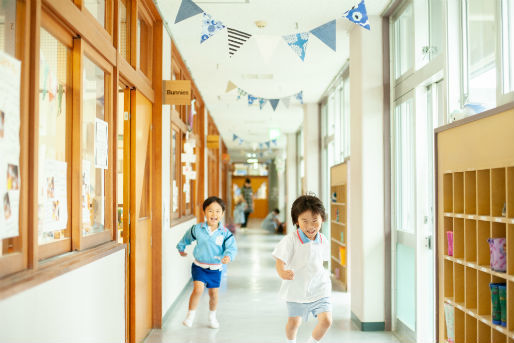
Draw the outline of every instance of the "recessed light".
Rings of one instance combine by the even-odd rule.
[[[267,23],[266,21],[262,20],[258,20],[256,21],[255,22],[256,26],[261,29],[265,27],[266,27]]]

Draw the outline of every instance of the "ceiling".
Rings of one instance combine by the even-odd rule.
[[[269,140],[269,129],[280,129],[281,133],[273,153],[267,153],[261,160],[284,149],[286,144],[285,134],[296,132],[303,121],[303,109],[298,101],[292,100],[288,109],[281,101],[275,112],[267,103],[261,111],[258,104],[249,107],[246,97],[237,100],[237,89],[225,93],[229,80],[242,89],[255,96],[266,98],[281,98],[303,91],[305,104],[318,102],[331,81],[341,69],[349,57],[349,29],[361,29],[341,16],[359,1],[352,0],[218,0],[200,0],[194,2],[216,20],[229,27],[251,34],[251,38],[230,58],[228,53],[227,30],[222,30],[204,42],[200,44],[201,23],[202,15],[198,14],[181,22],[173,24],[182,0],[156,0],[161,12],[170,29],[173,38],[200,91],[208,109],[213,117],[233,159],[240,159],[242,154],[253,151],[259,152],[259,143]],[[311,34],[306,51],[306,56],[303,62],[280,36],[308,31],[335,19],[337,28],[336,41],[337,49],[336,53],[316,37]],[[368,15],[379,15],[390,0],[369,0],[366,4]],[[255,23],[259,20],[267,21],[266,27],[258,28]],[[276,43],[275,48],[262,51],[261,46]],[[242,138],[244,142],[233,141],[233,133]]]

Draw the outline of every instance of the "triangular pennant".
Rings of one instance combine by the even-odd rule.
[[[227,27],[228,34],[228,38],[229,54],[231,58],[251,36],[250,34],[234,29],[229,27],[228,29]]]
[[[236,88],[238,87],[233,83],[233,82],[229,80],[227,85],[226,92],[227,93]]]
[[[273,111],[275,111],[277,107],[280,100],[281,99],[269,99],[269,101],[273,109]]]
[[[236,134],[233,134],[233,141],[235,141],[238,137]]]
[[[289,108],[290,102],[290,97],[285,97],[287,98],[283,98],[281,99],[283,104],[287,107],[285,108]]]
[[[202,43],[214,35],[221,30],[225,28],[225,26],[219,21],[214,20],[210,15],[204,12],[203,15],[202,22],[202,26],[201,43]]]
[[[277,139],[273,139],[272,142],[276,147],[277,144]]]
[[[250,94],[248,94],[248,105],[252,105],[253,104],[256,99],[257,101],[257,97],[255,97]]]
[[[242,144],[244,140],[241,138],[239,138],[239,145],[241,145]]]
[[[258,35],[254,35],[255,39],[259,48],[262,58],[265,63],[269,63],[275,51],[276,47],[280,40],[280,36]]]
[[[261,151],[259,154],[259,158],[260,156],[262,158],[264,155],[263,151],[262,153]]]
[[[237,100],[240,100],[240,98],[245,96],[246,94],[244,93],[247,93],[243,90],[239,88],[238,89],[238,93]]]
[[[175,24],[179,22],[189,18],[197,14],[204,12],[202,9],[191,0],[182,0],[178,13],[175,20]]]
[[[329,22],[316,28],[311,31],[310,32],[333,50],[336,51],[336,20],[333,20]]]
[[[309,32],[303,32],[305,33],[301,33],[283,36],[283,38],[286,42],[300,58],[303,62],[304,61],[306,53],[307,44],[309,39]]]
[[[370,30],[370,26],[369,24],[367,12],[364,0],[362,0],[358,5],[353,7],[353,8],[346,12],[342,15],[352,22],[359,25],[368,30]]]
[[[266,145],[269,150],[270,146],[270,141],[265,142]]]
[[[259,106],[260,110],[262,110],[267,101],[267,99],[261,98],[259,98]]]
[[[296,94],[295,98],[299,101],[300,101],[301,104],[303,104],[303,91],[300,91],[300,92]]]
[[[262,149],[263,147],[263,143],[259,143],[259,148]]]

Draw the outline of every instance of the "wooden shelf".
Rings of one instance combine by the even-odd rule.
[[[331,205],[342,206],[346,206],[346,203],[336,202],[331,202]]]
[[[332,273],[338,281],[342,283],[344,289],[348,290],[348,275],[347,271],[348,257],[348,236],[347,227],[348,201],[347,196],[348,192],[347,187],[347,176],[348,160],[347,162],[331,167],[330,172],[331,177],[330,182],[330,195],[331,199],[329,211],[330,210],[331,252],[331,261],[330,268]]]
[[[347,268],[346,266],[342,265],[340,260],[333,256],[330,258],[337,263],[340,264],[338,265],[345,269]]]
[[[347,225],[341,222],[339,222],[332,220],[331,223],[339,225],[345,226]]]
[[[333,242],[341,246],[346,247],[346,244],[343,243],[338,240],[334,239],[336,238],[331,238],[332,242]]]

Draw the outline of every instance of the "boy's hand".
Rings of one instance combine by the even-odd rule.
[[[187,256],[187,253],[183,251],[179,251],[179,254],[183,257]]]
[[[228,256],[224,256],[222,260],[221,258],[221,263],[224,264],[226,264],[230,262],[230,257]]]
[[[291,270],[283,270],[280,274],[279,276],[283,279],[286,280],[293,280],[294,278],[294,272]]]

